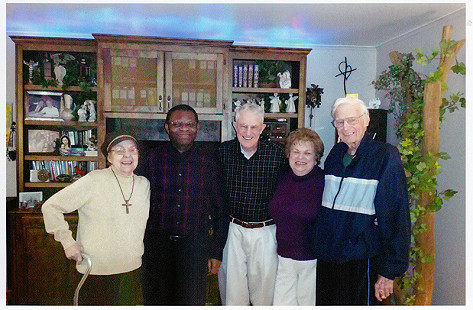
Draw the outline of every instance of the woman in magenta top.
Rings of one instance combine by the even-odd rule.
[[[309,238],[309,231],[315,220],[318,212],[321,207],[322,196],[324,185],[324,172],[318,165],[323,154],[324,145],[317,133],[307,128],[300,128],[290,133],[286,140],[286,155],[289,159],[290,169],[281,175],[273,198],[269,206],[269,211],[276,224],[277,251],[279,260],[278,265],[273,305],[300,305],[311,306],[315,305],[316,283],[316,261]]]

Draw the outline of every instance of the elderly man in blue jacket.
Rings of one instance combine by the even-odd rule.
[[[337,99],[332,109],[333,122],[341,141],[332,148],[324,164],[325,174],[325,187],[322,200],[323,207],[319,214],[314,231],[314,242],[316,255],[318,259],[317,272],[317,305],[374,305],[389,297],[393,290],[393,279],[403,274],[408,269],[410,241],[410,220],[407,183],[399,152],[394,146],[376,140],[366,131],[369,123],[369,112],[364,102],[354,97],[346,97]]]

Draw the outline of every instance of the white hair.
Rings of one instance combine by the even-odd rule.
[[[259,116],[264,123],[264,107],[252,101],[248,102],[243,104],[235,108],[235,121],[239,120],[240,113],[244,111],[249,111]]]
[[[333,105],[331,113],[331,114],[333,118],[336,110],[341,104],[358,105],[361,109],[362,114],[366,114],[369,115],[369,112],[367,107],[365,103],[361,100],[357,98],[349,96],[346,97],[338,98]]]

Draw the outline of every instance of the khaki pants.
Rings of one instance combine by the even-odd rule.
[[[272,225],[259,228],[245,228],[234,223],[230,223],[228,235],[223,254],[223,260],[218,275],[220,292],[223,305],[236,305],[245,306],[249,305],[260,306],[265,306],[272,305],[273,301],[276,272],[278,260],[276,238],[276,226]]]

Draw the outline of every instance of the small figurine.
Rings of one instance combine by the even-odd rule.
[[[281,73],[280,71],[277,75],[279,79],[279,84],[280,88],[282,88],[287,89],[291,87],[291,79],[290,72],[287,70]]]
[[[89,114],[88,121],[89,122],[95,122],[97,118],[95,107],[95,101],[93,100],[85,100],[84,105],[85,105],[87,109]]]
[[[29,70],[29,84],[32,84],[32,80],[34,68],[37,67],[39,63],[38,62],[34,62],[34,60],[30,60],[29,62],[26,62],[24,59],[23,63],[28,66]]]
[[[80,109],[79,108],[77,112],[78,116],[78,120],[79,122],[83,122],[87,121],[87,108],[84,103],[84,105],[82,105]]]
[[[271,105],[270,110],[271,113],[276,113],[280,112],[280,108],[279,108],[281,101],[279,98],[277,93],[274,93],[274,96],[270,96],[270,101]]]
[[[55,77],[58,82],[58,85],[61,86],[63,85],[63,80],[67,72],[65,67],[63,65],[67,63],[67,62],[71,60],[75,60],[75,57],[69,54],[65,53],[56,53],[51,55],[52,60],[53,58],[54,66],[54,71]]]
[[[67,155],[69,153],[71,145],[70,144],[70,138],[69,140],[68,136],[62,136],[61,139],[61,145],[59,151],[61,155]]]
[[[89,139],[87,150],[89,151],[93,151],[97,150],[97,146],[96,145],[97,141],[96,137],[92,135]]]
[[[58,80],[58,85],[61,86],[63,85],[63,80],[66,74],[66,70],[64,66],[60,65],[55,65],[54,71],[57,82]]]
[[[294,113],[296,112],[295,101],[298,97],[299,96],[293,96],[293,94],[289,94],[289,99],[285,101],[286,105],[286,112],[289,113]]]
[[[261,98],[260,102],[259,100],[259,105],[264,108],[263,109],[265,108],[265,103],[264,98]]]

